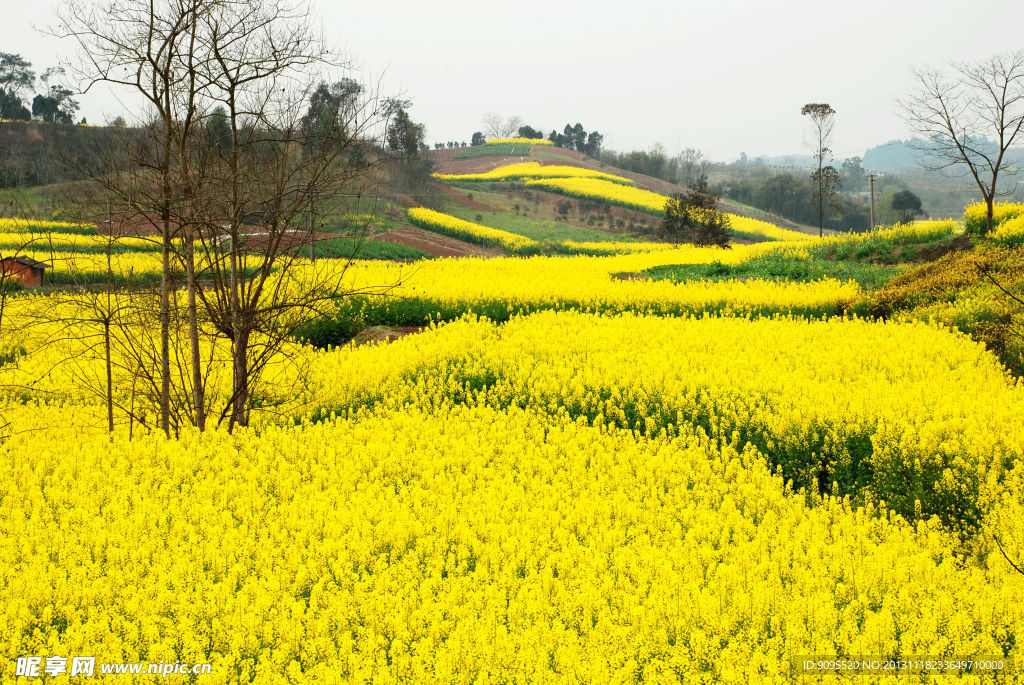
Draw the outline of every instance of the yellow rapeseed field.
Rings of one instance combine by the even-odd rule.
[[[499,246],[514,250],[534,245],[536,241],[514,233],[492,228],[457,218],[450,215],[423,207],[416,207],[408,210],[406,214],[412,223],[432,231],[441,233],[470,242],[492,246]]]
[[[513,138],[493,138],[486,140],[486,144],[503,144],[507,143],[514,144],[521,144],[547,146],[552,146],[554,145],[553,141],[541,138],[511,137]]]
[[[209,662],[210,675],[166,682],[800,683],[794,658],[864,655],[1020,659],[1024,620],[1024,577],[1010,562],[1024,563],[1023,388],[981,344],[934,322],[852,319],[838,314],[862,292],[855,282],[650,281],[638,276],[653,265],[736,263],[773,251],[808,256],[807,242],[713,248],[661,247],[616,255],[440,259],[408,264],[358,260],[343,273],[348,287],[392,285],[385,293],[338,303],[361,312],[446,320],[390,343],[322,348],[289,341],[267,367],[250,427],[199,433],[184,425],[172,439],[125,417],[146,402],[135,355],[157,349],[155,293],[89,290],[9,296],[0,323],[0,582],[0,682],[51,682],[13,676],[18,657],[92,655],[102,662]],[[208,399],[220,406],[231,396],[230,342],[203,327]],[[116,430],[106,432],[104,311],[126,311],[109,349]],[[175,402],[187,383],[188,336],[177,324],[171,334]],[[891,229],[861,240],[952,236],[953,223],[932,222]],[[155,254],[112,254],[122,269],[151,269]],[[338,272],[340,262],[304,263],[290,278]],[[106,255],[68,251],[67,258],[105,270]],[[71,235],[53,244],[80,250],[90,242]],[[917,682],[905,676],[877,676],[864,682]],[[179,323],[185,296],[177,291],[171,299]],[[445,223],[453,216],[418,213],[420,220]],[[122,682],[124,676],[96,674],[96,682]]]
[[[443,180],[483,181],[490,180],[563,178],[596,178],[630,186],[634,181],[623,177],[582,167],[563,165],[542,165],[538,162],[523,162],[501,166],[487,172],[468,174],[434,174],[434,176]]]
[[[211,661],[210,682],[463,681],[696,682],[791,682],[790,660],[800,654],[1017,655],[1012,636],[1024,626],[1024,579],[990,548],[958,558],[956,538],[926,508],[910,523],[876,498],[886,481],[864,483],[873,496],[794,491],[777,456],[811,449],[840,460],[866,435],[876,476],[895,479],[918,460],[942,458],[953,472],[920,492],[943,497],[967,482],[1009,508],[1019,495],[994,484],[1000,461],[1019,459],[1021,392],[981,348],[959,336],[921,324],[721,318],[673,319],[549,312],[496,324],[466,319],[387,345],[309,353],[310,395],[335,404],[336,418],[268,423],[232,434],[186,432],[178,439],[101,433],[83,420],[89,405],[59,400],[5,405],[5,416],[24,429],[5,440],[0,482],[5,511],[0,572],[10,595],[0,614],[7,663],[22,654],[101,654],[106,661]],[[977,410],[964,414],[967,395]]]

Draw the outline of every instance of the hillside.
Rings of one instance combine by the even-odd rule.
[[[640,186],[664,195],[687,192],[685,187],[653,177],[612,166],[577,151],[560,148],[535,146],[525,154],[512,156],[504,155],[482,156],[465,159],[456,157],[467,148],[459,148],[428,151],[427,155],[435,164],[436,174],[468,174],[485,172],[503,165],[527,161],[536,161],[542,164],[562,164],[600,171],[631,179]],[[721,208],[728,213],[769,222],[786,229],[810,233],[817,230],[752,207],[722,199]]]

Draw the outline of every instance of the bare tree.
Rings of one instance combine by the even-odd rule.
[[[834,127],[836,111],[829,105],[824,103],[812,103],[802,106],[801,115],[809,117],[814,138],[814,155],[817,166],[815,171],[811,173],[811,181],[815,185],[818,203],[819,237],[823,237],[823,227],[825,216],[833,212],[835,207],[834,200],[836,189],[840,183],[839,172],[830,164],[826,164],[826,160],[831,161],[831,150],[829,146]]]
[[[974,180],[987,206],[986,234],[993,229],[993,207],[995,197],[1012,192],[1012,187],[1000,187],[1000,182],[1020,171],[1020,160],[1008,160],[1007,155],[1013,145],[1021,140],[1024,127],[1024,50],[1013,53],[998,55],[976,64],[958,63],[951,65],[952,75],[932,69],[914,71],[920,87],[918,91],[898,102],[903,118],[915,133],[924,140],[917,146],[922,154],[921,165],[931,169],[960,168]]]
[[[694,148],[685,148],[677,157],[675,161],[677,175],[675,180],[679,185],[692,186],[706,180],[710,165],[708,161],[704,159],[703,153],[699,150]]]
[[[77,39],[82,57],[77,73],[85,82],[83,93],[102,81],[127,88],[144,97],[153,114],[145,129],[152,139],[137,150],[143,155],[138,166],[153,173],[146,192],[126,194],[123,189],[108,183],[104,184],[123,214],[143,217],[158,229],[161,240],[160,330],[161,428],[170,435],[170,309],[172,241],[179,226],[172,221],[178,192],[175,164],[181,161],[180,146],[196,118],[198,104],[196,76],[197,34],[199,16],[211,9],[213,3],[202,0],[168,0],[158,3],[147,0],[109,0],[99,6],[68,0],[61,11],[58,33]],[[89,177],[99,181],[110,170],[97,170]],[[181,169],[181,177],[188,178],[188,169]],[[139,184],[130,184],[134,192]]]
[[[229,399],[214,412],[230,428],[246,424],[264,371],[302,321],[344,295],[344,264],[313,269],[294,255],[297,248],[310,243],[321,216],[338,214],[376,192],[373,175],[382,108],[375,98],[346,82],[341,105],[329,108],[329,120],[305,116],[304,105],[321,81],[312,71],[339,63],[324,47],[304,3],[287,0],[111,0],[100,12],[69,5],[62,16],[66,33],[78,38],[87,56],[87,84],[106,81],[132,88],[146,95],[152,115],[144,127],[124,132],[122,145],[131,151],[129,165],[115,165],[112,155],[97,155],[102,162],[87,177],[116,206],[119,217],[128,227],[152,224],[161,238],[162,273],[160,293],[160,427],[170,435],[175,383],[191,387],[192,404],[180,414],[202,428],[211,409],[203,378],[213,353],[201,339],[209,331],[230,343],[233,382]],[[191,354],[188,360],[172,359],[175,321],[182,309],[172,304],[182,271],[187,299],[184,309]]]
[[[220,415],[230,428],[247,424],[255,386],[264,370],[304,318],[323,309],[344,292],[344,268],[308,268],[295,255],[295,248],[308,243],[317,223],[309,217],[334,213],[357,202],[370,191],[372,160],[367,156],[365,140],[376,125],[376,102],[369,100],[338,110],[336,126],[321,127],[314,141],[306,138],[302,105],[314,90],[308,71],[330,58],[303,7],[276,0],[220,4],[200,20],[203,49],[213,56],[204,66],[209,96],[226,111],[232,145],[212,158],[207,184],[195,194],[202,197],[204,269],[210,284],[197,289],[214,328],[232,343],[233,393]]]
[[[519,116],[512,116],[507,119],[496,113],[492,112],[488,112],[483,116],[484,132],[487,138],[507,138],[516,135],[523,122]]]

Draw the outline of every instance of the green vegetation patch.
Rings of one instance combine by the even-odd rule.
[[[398,261],[411,261],[432,258],[433,256],[418,249],[401,244],[379,240],[352,238],[333,238],[325,240],[318,240],[315,245],[315,253],[317,258],[364,259],[372,259]],[[311,256],[310,246],[306,245],[299,249],[298,255],[308,258]]]
[[[489,227],[514,233],[540,241],[546,240],[557,241],[569,240],[581,242],[636,242],[631,236],[612,234],[607,232],[574,226],[566,223],[510,213],[500,212],[482,212],[462,206],[453,206],[448,209],[448,213],[465,220],[483,224]]]
[[[737,264],[726,264],[716,261],[709,264],[671,265],[653,267],[641,273],[652,280],[669,280],[676,282],[707,280],[719,281],[737,279],[755,279],[801,281],[811,281],[832,278],[843,281],[854,280],[864,289],[877,289],[906,268],[852,261],[833,261],[784,257],[779,255],[769,254]]]
[[[453,159],[469,159],[487,156],[530,156],[531,146],[527,144],[517,143],[497,143],[476,146],[468,148],[457,153],[453,157]]]

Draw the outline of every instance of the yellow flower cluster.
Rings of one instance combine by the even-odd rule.
[[[0,586],[0,681],[14,681],[14,660],[25,655],[94,655],[102,662],[212,662],[211,682],[794,682],[791,659],[798,655],[1024,656],[1024,581],[994,544],[1024,567],[1023,384],[1011,378],[982,344],[929,323],[828,318],[861,294],[855,282],[647,281],[638,274],[654,265],[740,262],[776,250],[811,258],[808,242],[744,245],[728,250],[633,243],[566,243],[561,247],[622,255],[429,260],[413,266],[375,261],[305,263],[292,277],[341,272],[353,289],[395,284],[386,294],[356,302],[361,307],[432,313],[455,320],[384,345],[319,349],[291,342],[266,366],[251,427],[166,438],[128,427],[123,411],[138,398],[139,368],[132,355],[157,345],[154,294],[90,292],[11,297],[3,314],[0,374]],[[117,430],[106,434],[101,309],[124,305],[135,328],[112,334]],[[824,245],[893,240],[920,242],[953,235],[953,222],[920,222],[870,234],[830,239]],[[208,396],[223,404],[230,394],[229,342],[204,336]],[[409,219],[478,240],[534,241],[418,207]],[[938,290],[959,282],[982,260],[1013,270],[1006,248],[961,253],[933,279]],[[76,270],[106,271],[106,255],[77,252],[95,245],[85,236],[54,235],[54,254]],[[176,327],[171,338],[174,385],[187,380],[188,338]],[[115,270],[160,268],[156,254],[114,254]],[[953,303],[970,316],[972,301]],[[459,313],[495,314],[493,321]]]
[[[740,237],[758,240],[785,241],[805,241],[815,237],[803,232],[782,228],[772,223],[734,214],[727,213],[732,231]]]
[[[688,247],[606,256],[539,256],[526,259],[511,257],[488,259],[431,260],[411,268],[399,264],[376,262],[356,262],[345,272],[352,289],[363,289],[383,283],[401,283],[385,297],[369,298],[373,306],[392,311],[407,308],[412,302],[446,315],[470,312],[488,315],[498,311],[511,312],[550,308],[601,311],[643,311],[666,313],[730,312],[740,314],[802,313],[817,316],[835,314],[862,291],[856,283],[828,279],[811,282],[758,281],[717,281],[674,283],[668,280],[651,281],[638,276],[651,266],[712,262],[737,263],[770,250],[771,242],[725,250]],[[339,268],[319,262],[316,268]]]
[[[96,235],[53,232],[40,233],[34,232],[0,232],[0,251],[22,250],[32,250],[38,252],[46,252],[52,249],[64,252],[87,252],[94,253],[103,252],[109,248],[114,252],[159,250],[159,243],[153,239],[130,237],[120,237],[112,239]]]
[[[995,234],[1004,223],[1013,222],[1014,226],[997,238],[1014,240],[1020,228],[1021,223],[1017,220],[1024,216],[1024,203],[998,202],[992,204],[992,230]],[[971,204],[964,208],[964,223],[968,233],[978,236],[988,230],[988,207],[982,201]]]
[[[476,244],[488,246],[499,246],[514,251],[536,245],[536,241],[524,236],[474,223],[423,207],[407,209],[407,215],[411,223],[422,228]]]
[[[1019,243],[1024,241],[1024,210],[1016,216],[1001,221],[993,232],[992,237],[998,241],[1005,242]]]
[[[545,190],[550,190],[574,197],[592,200],[606,201],[619,205],[657,214],[663,213],[668,198],[657,193],[639,188],[624,185],[599,178],[553,178],[551,179],[538,179],[527,181],[525,185]]]
[[[150,435],[102,434],[82,420],[92,406],[51,402],[4,405],[5,418],[20,426],[0,447],[0,498],[5,504],[0,577],[9,598],[0,609],[0,662],[5,681],[18,655],[96,654],[99,661],[212,661],[211,682],[547,682],[792,682],[790,659],[798,654],[847,655],[1021,656],[1017,636],[1024,625],[1024,580],[993,550],[967,560],[953,554],[958,542],[934,520],[909,523],[879,505],[795,490],[772,468],[783,454],[856,455],[862,446],[877,478],[897,478],[899,465],[947,463],[934,492],[952,492],[960,477],[989,483],[1003,460],[1019,458],[1022,392],[974,342],[923,324],[716,318],[697,319],[545,313],[498,325],[466,319],[382,346],[301,352],[311,395],[354,409],[344,417],[198,435],[187,431],[177,442]],[[1002,513],[1021,513],[1013,490],[991,491]]]
[[[494,138],[486,140],[486,144],[522,144],[544,146],[553,146],[553,141],[541,138],[511,137],[513,138]]]
[[[623,177],[582,167],[563,165],[542,165],[538,162],[521,162],[498,167],[488,172],[469,174],[433,174],[438,178],[444,180],[469,181],[478,181],[520,179],[571,178],[595,178],[626,185],[631,185],[633,181]]]
[[[91,224],[18,218],[12,217],[0,217],[0,232],[7,233],[59,231],[95,230],[95,225]]]
[[[996,226],[1009,219],[1024,215],[1024,203],[1004,202],[997,202],[992,204],[992,224]],[[975,202],[964,208],[964,221],[968,223],[984,223],[988,217],[988,206],[981,202]]]

